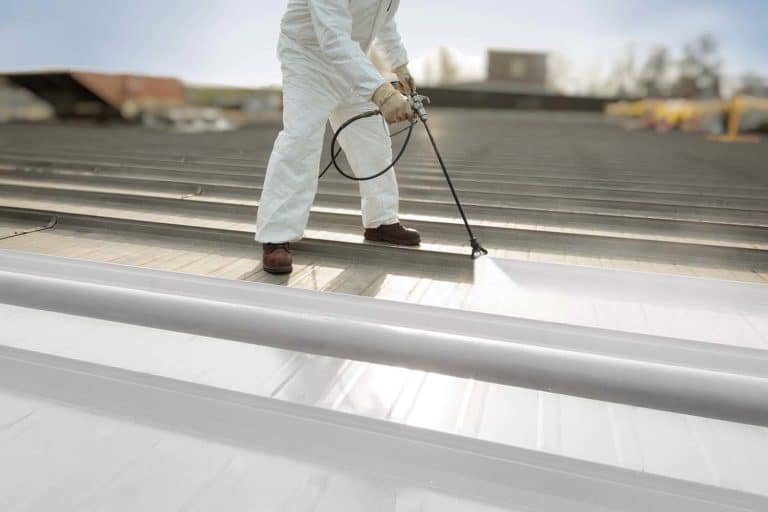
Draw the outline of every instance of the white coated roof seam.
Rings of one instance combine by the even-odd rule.
[[[587,511],[610,510],[643,511],[656,508],[663,510],[762,510],[768,502],[762,497],[569,459],[390,423],[133,372],[4,347],[0,351],[0,384],[5,388],[33,394],[117,416],[164,426],[247,447],[251,450],[276,452],[355,470],[401,478],[498,505],[513,503],[524,508],[535,505],[537,510],[559,510],[565,505]]]
[[[311,294],[296,295],[293,300],[299,311],[215,301],[199,296],[175,296],[171,283],[163,284],[162,273],[153,273],[153,291],[104,284],[76,281],[75,276],[65,279],[0,271],[4,291],[0,300],[21,305],[202,335],[218,337],[325,355],[389,364],[496,382],[735,421],[764,425],[768,424],[768,379],[748,373],[716,371],[691,365],[672,365],[574,350],[519,343],[512,328],[501,339],[487,339],[428,329],[356,319],[357,304],[363,309],[372,307],[370,301],[349,297],[327,297],[319,304]],[[251,284],[249,288],[233,289],[248,292],[252,300],[260,296],[265,305],[279,289],[271,286]],[[467,313],[464,328],[471,331],[475,324],[483,326],[482,319]],[[550,335],[569,336],[568,328],[556,326]],[[389,303],[387,309],[407,309],[415,306]],[[324,309],[309,313],[310,307],[301,302],[306,298],[310,304]],[[440,309],[421,307],[427,314],[440,315]],[[616,333],[594,330],[599,339]],[[110,269],[113,278],[121,272],[119,267]],[[446,310],[443,314],[447,319],[456,312]],[[217,286],[227,288],[231,282],[222,282]],[[179,276],[167,275],[172,284]],[[130,274],[141,274],[141,270],[133,269]],[[744,349],[729,348],[737,354]],[[158,293],[164,286],[167,293]]]
[[[334,316],[342,315],[361,320],[431,331],[445,331],[455,334],[488,339],[509,338],[511,332],[515,332],[515,341],[569,349],[589,350],[597,353],[670,364],[695,364],[704,369],[730,371],[768,377],[768,351],[697,342],[691,340],[619,331],[465,311],[454,310],[289,288],[117,265],[89,262],[4,250],[0,250],[0,268],[11,272],[53,277],[216,301],[241,305],[267,307],[300,314],[326,312]],[[768,299],[768,286],[675,276],[660,277],[651,274],[603,269],[581,268],[578,272],[585,273],[579,279],[588,279],[599,283],[608,280],[619,283],[615,288],[628,295],[626,279],[634,281],[635,287],[653,280],[666,284],[666,301],[687,302],[691,295],[727,296],[713,308],[705,309],[714,316],[725,308],[734,308],[732,297],[738,295],[757,307]],[[527,275],[535,270],[544,275],[561,274],[570,275],[575,272],[571,266],[534,263],[527,263],[524,270]],[[522,263],[495,258],[493,266],[511,267]],[[568,279],[560,286],[569,286]]]

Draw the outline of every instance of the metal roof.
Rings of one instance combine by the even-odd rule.
[[[147,305],[146,318],[168,319],[168,313],[137,295],[142,289],[161,300],[185,300],[187,305],[176,309],[186,324],[225,333],[221,324],[240,331],[246,323],[228,321],[220,308],[228,304],[260,321],[253,307],[281,289],[263,285],[239,286],[233,280],[204,280],[187,275],[19,254],[3,254],[0,275],[2,303],[32,300],[42,309],[0,305],[4,334],[0,355],[0,397],[5,425],[0,442],[14,443],[4,460],[13,462],[3,480],[8,491],[0,495],[11,506],[75,501],[76,507],[140,507],[146,502],[211,510],[224,505],[291,503],[297,494],[315,506],[350,510],[405,501],[426,510],[443,510],[433,499],[458,509],[491,506],[510,509],[558,510],[564,506],[585,510],[762,510],[766,502],[766,427],[681,414],[373,363],[358,351],[352,360],[264,346],[283,342],[276,327],[266,325],[271,341],[253,332],[249,343],[143,327],[124,314]],[[713,379],[741,370],[766,386],[764,356],[739,349],[645,337],[625,344],[619,332],[604,331],[602,352],[623,352],[617,361],[654,364],[663,359],[682,365],[704,365]],[[407,309],[407,305],[374,301],[365,305],[355,298],[284,289],[280,300],[307,311],[281,324],[286,333],[309,315],[327,316],[330,335],[348,332],[346,316],[368,313],[371,333],[403,315],[376,315],[376,311]],[[560,324],[541,324],[552,336],[539,342],[575,353],[587,349],[576,329]],[[417,328],[419,310],[395,326],[435,338],[437,329],[451,329],[447,322],[423,318]],[[496,332],[508,344],[527,343],[524,323],[497,318],[509,326]],[[455,318],[482,340],[491,340],[492,318]],[[276,496],[258,498],[245,489],[276,486]],[[338,482],[339,490],[323,485],[306,496],[302,489],[317,481]],[[59,294],[60,286],[98,291],[95,295]],[[683,394],[698,390],[690,380],[677,383]],[[121,324],[95,317],[109,311],[120,316]],[[21,290],[12,282],[31,278],[38,284]],[[319,328],[303,334],[323,347]],[[375,341],[370,335],[348,341],[362,346]],[[451,310],[434,309],[429,314],[451,318]],[[109,298],[113,293],[134,295],[116,303]],[[402,345],[396,333],[384,347]],[[356,493],[357,489],[381,488],[381,493]],[[190,299],[199,301],[203,308],[192,309]],[[290,316],[285,306],[271,311]],[[336,317],[317,307],[336,309]],[[40,493],[40,478],[50,487]],[[270,463],[285,469],[273,474]],[[696,402],[684,399],[681,408]]]
[[[475,382],[409,370],[327,358],[313,358],[274,349],[47,313],[48,328],[61,333],[55,344],[37,312],[2,310],[0,316],[13,327],[11,342],[19,342],[36,352],[0,350],[0,397],[4,459],[1,501],[7,508],[145,510],[187,508],[194,510],[313,507],[317,510],[403,509],[432,510],[628,510],[763,510],[767,499],[742,492],[764,490],[765,431],[753,427]]]
[[[48,290],[19,308],[24,292],[2,296],[0,314],[6,333],[0,352],[0,424],[0,443],[18,441],[12,457],[19,469],[3,476],[12,493],[0,493],[15,506],[33,508],[73,495],[73,507],[113,505],[125,489],[136,489],[124,506],[136,510],[156,496],[165,506],[209,510],[225,504],[254,503],[253,489],[274,489],[265,502],[278,506],[359,509],[374,502],[398,510],[522,509],[645,510],[764,510],[768,437],[765,426],[713,419],[694,400],[653,410],[622,393],[600,399],[578,386],[563,394],[529,388],[515,372],[503,374],[516,380],[472,379],[455,368],[427,368],[423,358],[410,369],[378,356],[276,346],[281,340],[235,343],[232,336],[161,331],[145,320],[95,315],[109,303],[91,304],[50,285],[108,287],[116,293],[149,293],[137,289],[154,281],[154,291],[188,273],[226,279],[215,286],[203,286],[195,300],[221,302],[245,280],[309,290],[284,290],[285,315],[310,300],[329,308],[336,301],[314,291],[331,291],[467,311],[436,310],[442,321],[407,306],[373,300],[367,322],[373,330],[392,323],[376,317],[377,307],[397,312],[395,326],[432,336],[441,331],[507,340],[637,364],[643,371],[658,364],[701,373],[702,383],[731,378],[763,386],[768,327],[764,310],[768,262],[768,175],[761,171],[768,145],[720,146],[693,135],[628,132],[593,115],[449,110],[432,111],[433,129],[477,232],[494,257],[471,263],[461,227],[424,140],[417,138],[399,169],[404,222],[422,230],[426,244],[415,251],[362,242],[355,185],[329,175],[321,184],[306,240],[297,245],[295,273],[280,278],[262,272],[252,230],[266,160],[278,126],[265,125],[231,133],[187,135],[145,131],[136,127],[0,126],[0,248],[160,270],[164,272],[45,259],[21,253],[0,270],[3,283],[36,283]],[[53,487],[38,496],[33,478],[43,458],[53,461],[45,470]],[[337,313],[338,322],[361,311],[361,302],[349,297]],[[67,478],[56,471],[78,454],[83,462]],[[169,299],[192,300],[181,286],[162,291]],[[161,492],[156,484],[173,473],[180,484]],[[92,277],[102,271],[122,278],[122,285]],[[104,484],[90,485],[102,470],[115,476]],[[725,387],[707,395],[713,401],[727,396]],[[504,315],[499,324],[476,312]],[[311,452],[303,455],[290,448],[292,442]],[[52,440],[46,450],[34,449],[43,439]],[[78,425],[94,423],[92,437]],[[579,338],[590,331],[610,335]]]
[[[701,275],[762,282],[767,265],[768,179],[761,169],[768,152],[765,144],[727,148],[687,134],[628,133],[591,115],[434,110],[432,125],[479,236],[498,255],[514,258]],[[104,223],[120,222],[122,234],[141,233],[133,252],[141,252],[144,240],[162,249],[202,254],[205,240],[228,239],[234,260],[254,255],[249,240],[266,162],[278,126],[269,125],[228,134],[175,135],[132,128],[92,128],[7,126],[0,128],[0,204],[39,215],[44,225],[52,213],[61,214],[59,229],[3,244],[20,248],[38,238],[64,235],[70,225],[77,233],[88,224],[89,240],[77,242],[107,248],[118,232]],[[312,251],[298,251],[299,264],[308,270],[330,264],[347,269],[349,263],[385,262],[384,271],[414,266],[435,268],[430,258],[439,258],[441,272],[460,274],[465,259],[451,257],[463,253],[464,235],[437,167],[423,137],[417,136],[399,169],[404,221],[424,231],[425,249],[403,262],[402,251],[361,245],[356,184],[330,174],[321,183],[307,234]],[[41,251],[68,256],[68,249],[57,243]],[[256,271],[249,278],[272,280]],[[167,264],[184,266],[184,257]],[[294,281],[306,274],[300,271],[288,279]],[[5,218],[14,212],[5,208]]]

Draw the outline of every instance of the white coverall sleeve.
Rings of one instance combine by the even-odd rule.
[[[394,70],[399,67],[408,64],[409,61],[407,53],[397,29],[394,18],[390,18],[383,26],[376,38],[374,43],[381,52],[383,58],[390,70]]]
[[[352,39],[352,18],[348,8],[349,0],[309,0],[309,6],[316,35],[322,52],[345,80],[355,91],[366,99],[370,99],[374,93],[385,81],[370,60],[362,50],[359,44]]]

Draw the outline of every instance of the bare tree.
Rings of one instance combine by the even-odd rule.
[[[608,79],[607,89],[612,91],[616,96],[624,98],[631,97],[637,95],[639,91],[638,82],[638,74],[636,70],[636,59],[634,46],[628,45],[620,56],[615,62],[612,70]]]
[[[670,66],[670,61],[668,49],[664,46],[656,46],[649,54],[639,74],[639,85],[642,91],[645,96],[656,97],[664,96],[667,92],[667,76]]]
[[[424,65],[424,70],[425,78],[424,83],[428,85],[435,85],[434,71],[432,62],[429,60],[427,60]]]
[[[547,62],[547,80],[546,87],[548,91],[560,93],[564,92],[567,88],[569,69],[569,65],[566,59],[561,55],[557,53],[552,53],[548,55]]]
[[[438,59],[439,67],[438,80],[441,85],[447,85],[455,83],[458,81],[460,69],[454,57],[446,47],[441,47],[438,52]]]
[[[740,80],[739,93],[754,96],[768,96],[768,80],[758,74],[749,72],[743,75]]]
[[[719,55],[719,43],[713,34],[703,34],[684,46],[683,57],[680,63],[680,76],[676,89],[677,93],[684,96],[720,96],[720,77],[722,65],[722,61]]]

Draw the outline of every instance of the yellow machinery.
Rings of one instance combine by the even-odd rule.
[[[635,101],[621,101],[607,104],[605,107],[605,114],[612,117],[625,118],[631,118],[640,121],[644,126],[649,127],[653,126],[654,112],[658,105],[664,102],[660,100],[652,99],[644,99]]]
[[[630,102],[626,101],[617,102],[606,105],[605,114],[612,117],[631,118],[641,121],[643,125],[661,132],[667,132],[675,128],[689,132],[712,131],[720,127],[724,118],[726,122],[726,133],[722,135],[711,135],[708,139],[720,142],[760,142],[759,135],[741,134],[740,132],[746,122],[759,123],[763,118],[768,124],[768,99],[746,96],[737,96],[728,101],[718,99],[704,100],[685,100],[681,99],[659,100],[648,99]]]
[[[750,135],[740,134],[742,123],[746,114],[751,111],[756,111],[764,114],[768,121],[768,99],[746,96],[735,96],[728,104],[727,111],[728,115],[727,120],[727,129],[726,134],[718,136],[711,136],[709,140],[728,143],[740,142],[745,143],[755,143],[760,141],[759,135]]]

